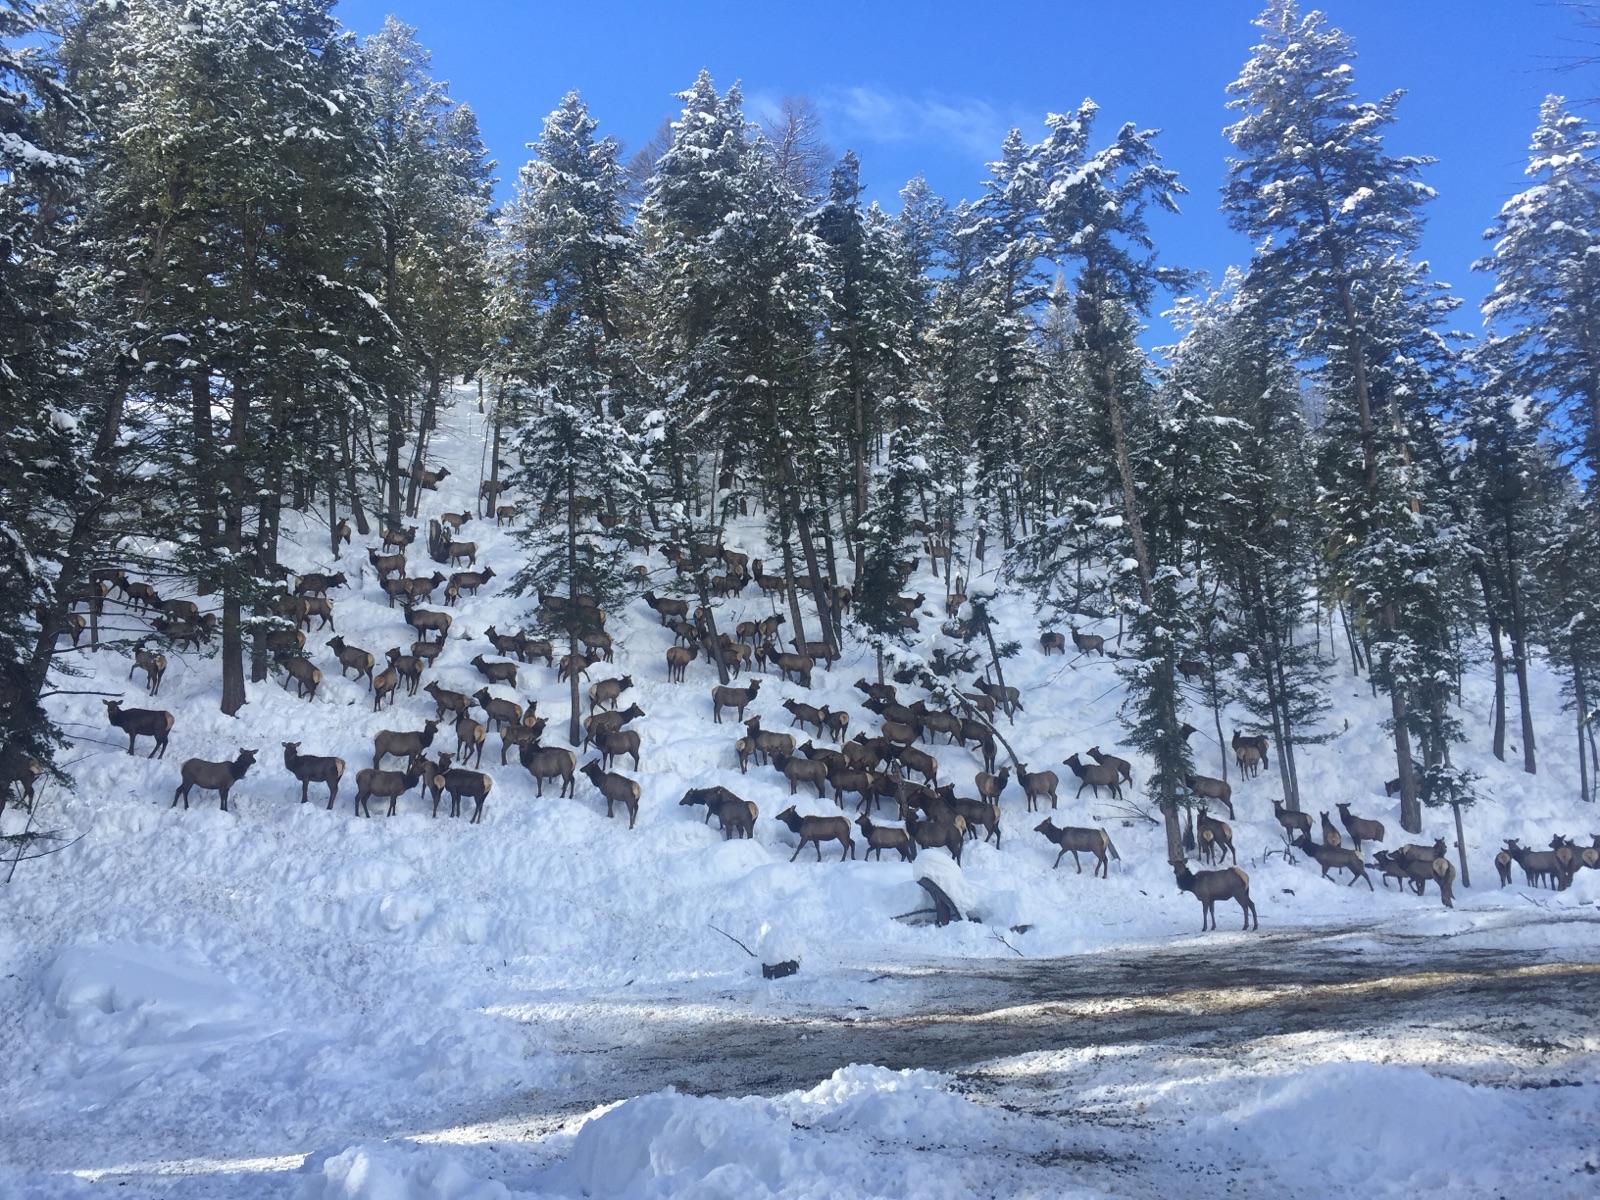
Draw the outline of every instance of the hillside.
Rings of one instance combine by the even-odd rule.
[[[924,850],[915,863],[865,861],[792,854],[796,839],[773,818],[791,802],[803,813],[837,814],[834,801],[789,792],[770,766],[737,767],[733,718],[714,725],[707,696],[716,674],[703,658],[671,685],[663,661],[672,637],[641,600],[610,619],[617,659],[591,676],[631,674],[643,742],[638,827],[606,817],[602,798],[580,775],[574,798],[536,797],[532,780],[491,733],[483,767],[495,780],[482,825],[430,815],[420,789],[403,797],[396,817],[353,817],[354,779],[379,729],[417,729],[434,708],[425,692],[374,714],[365,681],[340,677],[323,629],[310,634],[306,652],[326,677],[314,701],[298,700],[277,681],[254,685],[238,719],[220,716],[215,660],[175,651],[158,699],[146,702],[121,651],[85,651],[79,694],[57,697],[75,789],[46,788],[37,813],[6,812],[5,831],[44,826],[81,839],[57,855],[19,864],[7,894],[0,1047],[11,1144],[45,1173],[79,1165],[91,1121],[96,1166],[193,1157],[295,1160],[313,1147],[412,1129],[421,1110],[452,1125],[477,1113],[560,1099],[589,1069],[564,1048],[599,1028],[625,1048],[658,1009],[774,1019],[788,1013],[916,1012],[937,976],[973,960],[1073,956],[1108,947],[1194,943],[1223,958],[1241,941],[1237,905],[1219,905],[1219,933],[1198,935],[1198,904],[1174,887],[1159,828],[1075,791],[1062,758],[1092,746],[1119,747],[1119,686],[1110,662],[1040,654],[1030,599],[1002,590],[994,611],[1023,651],[1005,665],[1025,710],[1001,730],[1031,767],[1060,773],[1060,823],[1106,828],[1120,853],[1106,881],[1060,866],[1013,782],[1002,799],[1001,845],[969,841],[958,869],[942,850]],[[1233,835],[1266,934],[1302,926],[1518,946],[1529,910],[1579,915],[1600,897],[1600,872],[1582,872],[1567,892],[1497,887],[1492,852],[1507,835],[1542,847],[1554,833],[1586,834],[1555,678],[1537,670],[1534,693],[1545,767],[1536,778],[1474,752],[1485,798],[1465,819],[1473,887],[1457,889],[1454,909],[1392,888],[1326,883],[1303,857],[1285,861],[1270,801],[1281,794],[1274,770],[1235,785]],[[1320,810],[1343,800],[1399,836],[1380,712],[1364,681],[1341,675],[1328,743],[1302,749],[1302,788]],[[497,576],[458,604],[444,653],[425,678],[470,693],[482,682],[468,660],[486,651],[485,628],[518,629],[529,605],[506,586],[520,553],[510,531],[478,519],[465,529]],[[338,633],[375,653],[410,640],[399,607],[387,607],[360,539],[335,564],[311,515],[281,556],[295,570],[344,568],[351,584],[332,593]],[[788,728],[783,700],[797,697],[849,712],[851,732],[877,729],[852,681],[872,672],[871,653],[855,642],[809,692],[768,673],[753,709],[770,729]],[[420,519],[473,507],[484,422],[463,390],[432,445],[450,476],[424,497]],[[177,718],[166,758],[131,757],[104,719],[100,691],[169,709]],[[260,754],[223,813],[211,793],[172,808],[179,763],[191,756],[223,760],[244,746]],[[724,785],[760,807],[753,840],[726,840],[679,800],[689,787]],[[307,805],[281,761],[281,742],[349,764],[334,812],[316,786]],[[516,694],[550,720],[547,744],[560,744],[567,690],[542,662],[520,667]],[[914,880],[927,873],[982,920],[937,928],[894,919],[926,902]],[[979,762],[966,748],[935,744],[941,776],[969,796]],[[716,607],[720,627],[772,611],[754,588]],[[798,958],[799,974],[773,983],[716,926],[768,959]],[[125,640],[141,619],[112,601],[103,624]],[[1486,679],[1475,669],[1464,693],[1469,719],[1486,701]],[[925,649],[944,620],[930,599],[920,618]],[[732,530],[729,544],[761,554],[754,524]],[[1428,811],[1427,835],[1455,840],[1445,812]],[[1201,741],[1196,761],[1220,772],[1218,747]],[[663,585],[672,574],[658,555],[645,559]],[[943,597],[931,575],[913,588]],[[1134,756],[1135,797],[1146,766]]]

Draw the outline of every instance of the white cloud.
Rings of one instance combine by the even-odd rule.
[[[915,96],[867,85],[829,89],[816,96],[833,138],[846,143],[860,141],[881,143],[944,142],[987,161],[997,156],[1008,129],[1023,123],[1015,114],[1004,112],[988,100],[926,91]]]

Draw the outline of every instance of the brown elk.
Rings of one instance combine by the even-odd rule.
[[[755,701],[761,683],[760,679],[752,679],[745,687],[715,686],[711,691],[714,721],[721,724],[721,711],[725,708],[732,708],[737,711],[739,719],[743,722],[745,710]]]
[[[486,565],[482,570],[454,572],[450,577],[450,584],[456,588],[458,594],[476,595],[482,586],[494,578],[496,574],[491,566]]]
[[[429,694],[436,704],[436,716],[442,719],[447,711],[458,716],[464,715],[472,704],[472,698],[467,694],[443,688],[435,680],[420,690]]]
[[[1336,869],[1343,869],[1351,872],[1350,887],[1360,878],[1367,882],[1370,890],[1374,890],[1366,871],[1362,855],[1356,851],[1329,844],[1319,845],[1311,841],[1309,834],[1301,833],[1295,840],[1295,845],[1318,863],[1323,878],[1331,878],[1329,872]]]
[[[163,615],[176,621],[197,624],[201,621],[201,612],[197,603],[184,599],[170,599],[164,601],[161,607]]]
[[[384,579],[390,576],[403,576],[406,568],[406,556],[403,552],[394,554],[384,555],[369,547],[368,552],[369,561],[377,572],[380,579]]]
[[[604,731],[597,734],[594,741],[601,754],[602,765],[608,769],[613,765],[616,758],[622,755],[631,756],[633,770],[638,771],[640,767],[641,735],[636,729],[622,729],[613,731]]]
[[[370,817],[369,799],[375,797],[389,799],[388,817],[396,814],[398,799],[423,779],[427,764],[419,754],[409,758],[406,768],[399,772],[364,767],[356,773],[357,789],[353,815]]]
[[[795,795],[800,783],[807,783],[814,787],[819,799],[826,799],[827,764],[821,762],[780,752],[770,754],[771,765],[781,773],[788,782],[790,795]]]
[[[452,473],[446,468],[440,468],[436,470],[429,469],[420,464],[411,467],[410,480],[420,488],[426,490],[437,490],[438,484]]]
[[[960,864],[966,836],[966,823],[964,819],[942,808],[938,808],[928,817],[919,817],[909,806],[903,805],[901,810],[907,832],[915,843],[923,849],[944,848],[956,863]]]
[[[519,760],[536,782],[536,794],[541,797],[543,782],[547,779],[560,779],[562,783],[558,796],[573,796],[575,789],[576,758],[570,751],[558,747],[548,748],[535,745],[526,745],[519,748]]]
[[[590,660],[582,653],[569,653],[561,656],[557,665],[558,682],[564,682],[575,676],[586,677],[591,665]]]
[[[616,773],[604,771],[598,761],[591,760],[583,766],[582,771],[605,798],[607,803],[607,817],[612,818],[615,803],[625,804],[629,814],[629,830],[635,827],[642,790],[638,782]]]
[[[1024,710],[1020,702],[1020,692],[1015,686],[993,684],[983,678],[975,680],[973,686],[981,694],[985,695],[1006,711],[1009,717]]]
[[[371,686],[373,697],[373,712],[379,711],[385,699],[393,706],[400,681],[400,673],[397,663],[398,651],[390,650],[390,665],[377,673],[373,678]]]
[[[1040,635],[1040,645],[1043,653],[1046,657],[1053,651],[1065,655],[1066,637],[1058,631],[1046,631]]]
[[[228,796],[233,785],[242,779],[255,760],[255,749],[241,749],[237,757],[230,762],[214,762],[193,758],[186,760],[180,768],[181,783],[175,791],[171,807],[175,807],[181,798],[186,811],[189,807],[189,794],[192,788],[219,792],[221,811],[228,811]]]
[[[1036,811],[1039,800],[1049,798],[1053,810],[1057,807],[1057,797],[1056,792],[1059,782],[1059,776],[1053,771],[1030,772],[1025,764],[1018,764],[1017,779],[1027,799],[1027,811]]]
[[[977,773],[974,781],[980,795],[986,800],[997,804],[1009,781],[1011,768],[1007,767],[1001,769],[998,774],[992,774],[986,771]]]
[[[482,753],[487,734],[486,725],[464,715],[455,720],[454,728],[458,741],[455,757],[465,764],[469,759],[481,766]]]
[[[328,644],[329,649],[333,650],[341,667],[341,677],[353,669],[356,678],[366,677],[371,688],[376,659],[370,652],[347,644],[342,637],[337,635],[329,639]]]
[[[817,736],[822,736],[828,710],[824,707],[819,707],[789,699],[782,702],[782,707],[792,716],[791,725],[815,729]]]
[[[413,758],[421,756],[431,745],[439,727],[439,720],[429,718],[421,731],[381,731],[374,736],[373,768],[378,768],[386,756]]]
[[[433,592],[445,581],[445,576],[436,570],[431,575],[407,578],[401,582],[403,594],[400,598],[409,606],[424,602],[431,601]]]
[[[792,805],[775,818],[799,836],[799,842],[790,861],[795,861],[808,841],[815,847],[818,863],[822,858],[821,846],[823,842],[836,841],[841,845],[840,861],[855,857],[855,846],[849,832],[850,826],[848,820],[841,816],[800,816]]]
[[[491,684],[502,684],[515,688],[518,681],[518,668],[516,662],[491,662],[480,654],[470,660],[471,665]]]
[[[987,842],[992,839],[998,848],[1001,844],[1001,833],[1000,824],[1002,812],[998,803],[992,801],[954,796],[953,785],[945,785],[939,793],[954,814],[965,819],[968,834],[976,841],[980,828],[984,831],[983,840]]]
[[[487,718],[486,725],[503,730],[506,726],[522,723],[524,711],[523,707],[515,701],[503,699],[494,696],[485,688],[481,688],[471,697],[485,713]]]
[[[657,613],[663,626],[665,626],[669,617],[686,618],[689,607],[687,600],[675,598],[658,598],[653,590],[644,592],[642,597],[648,606]]]
[[[1062,857],[1072,852],[1077,872],[1081,874],[1080,851],[1095,854],[1096,862],[1091,874],[1103,878],[1109,878],[1108,858],[1121,860],[1107,832],[1102,828],[1058,827],[1048,817],[1034,828],[1059,848],[1053,869],[1058,868]]]
[[[1176,664],[1176,669],[1186,681],[1193,680],[1204,680],[1209,673],[1205,663],[1194,659],[1179,659]]]
[[[134,647],[134,657],[128,678],[131,680],[135,671],[143,670],[147,677],[147,694],[153,696],[157,695],[167,666],[166,656],[159,651],[153,651],[145,649],[142,642]]]
[[[495,510],[496,524],[497,528],[503,525],[512,523],[516,518],[518,513],[517,506],[513,504],[497,506]]]
[[[1341,802],[1336,804],[1341,820],[1351,838],[1354,849],[1360,850],[1363,842],[1381,842],[1385,840],[1385,827],[1381,822],[1356,816],[1351,813],[1349,804]]]
[[[667,668],[667,674],[669,682],[681,683],[686,681],[686,670],[696,657],[695,653],[691,648],[675,645],[667,649],[665,653]]]
[[[487,798],[493,786],[493,778],[481,772],[450,766],[447,758],[441,761],[437,784],[449,794],[451,802],[449,816],[453,818],[460,817],[462,797],[467,797],[474,801],[474,811],[468,823],[476,824],[482,821]],[[438,796],[436,790],[432,815],[437,818],[438,806]]]
[[[398,673],[400,680],[404,682],[409,696],[415,696],[420,686],[421,677],[427,661],[423,656],[415,654],[405,655],[397,648],[390,648],[386,653],[386,659],[390,667]]]
[[[1232,856],[1234,864],[1237,865],[1237,856],[1233,841],[1231,827],[1228,823],[1209,816],[1205,806],[1201,805],[1197,810],[1196,825],[1200,856],[1207,863],[1223,861],[1227,856]]]
[[[1189,774],[1184,777],[1185,784],[1194,796],[1207,800],[1214,800],[1227,808],[1230,819],[1235,819],[1234,807],[1231,802],[1231,786],[1225,781],[1209,777],[1200,776]]]
[[[322,681],[322,672],[305,657],[291,657],[282,661],[286,673],[285,686],[286,690],[290,679],[296,683],[296,697],[313,700]]]
[[[298,576],[295,586],[295,593],[301,595],[325,595],[333,588],[346,586],[349,582],[343,570],[334,573],[310,572]]]
[[[585,748],[595,739],[603,734],[616,732],[633,720],[646,715],[644,710],[635,703],[622,710],[610,710],[591,714],[584,719],[585,736],[583,742]]]
[[[937,759],[933,756],[913,746],[904,746],[897,753],[898,760],[908,775],[913,772],[921,775],[927,784],[931,786],[937,782],[939,765]]]
[[[1120,774],[1121,782],[1132,784],[1131,762],[1123,758],[1102,752],[1098,746],[1093,746],[1086,752],[1098,765],[1114,767]]]
[[[714,814],[718,817],[720,830],[726,841],[735,837],[753,838],[754,824],[760,812],[754,803],[743,800],[726,788],[719,786],[689,790],[680,801],[680,806],[691,806],[702,803],[707,807],[706,822]]]
[[[1103,636],[1088,634],[1081,634],[1073,627],[1069,632],[1076,648],[1080,654],[1099,653],[1103,658],[1105,654],[1104,646],[1105,640]]]
[[[1524,871],[1527,883],[1531,886],[1537,886],[1546,881],[1556,890],[1565,890],[1570,883],[1570,876],[1563,871],[1561,861],[1553,850],[1540,851],[1527,849],[1521,846],[1517,839],[1506,839],[1505,849]],[[1443,852],[1427,855],[1407,852],[1427,848],[1406,846],[1395,853],[1404,862],[1421,862],[1443,857]],[[1444,844],[1441,838],[1436,845]]]
[[[1269,740],[1265,735],[1243,735],[1236,729],[1232,734],[1231,747],[1234,751],[1239,768],[1248,774],[1252,774],[1263,766],[1270,769]],[[1246,771],[1247,764],[1251,769]]]
[[[1100,787],[1108,788],[1113,798],[1121,799],[1120,783],[1123,773],[1118,766],[1107,763],[1098,763],[1084,764],[1075,752],[1062,765],[1067,765],[1080,782],[1075,798],[1079,798],[1083,789],[1088,786],[1097,799]]]
[[[1329,819],[1329,814],[1325,811],[1320,811],[1320,829],[1324,845],[1336,848],[1342,846],[1342,836]]]
[[[308,790],[311,783],[324,783],[328,788],[328,800],[327,809],[331,811],[335,804],[338,787],[345,769],[345,762],[341,757],[300,755],[298,742],[283,742],[285,768],[302,783],[302,804],[308,802]]]
[[[631,674],[599,681],[591,685],[588,691],[588,696],[591,713],[603,706],[615,709],[622,694],[635,686]]]
[[[173,714],[164,710],[123,709],[119,701],[109,700],[105,702],[107,719],[111,724],[129,735],[128,754],[134,755],[137,737],[148,736],[155,740],[149,758],[164,757],[168,744],[168,738],[175,722]]]
[[[405,622],[414,629],[423,640],[428,640],[428,635],[436,633],[441,644],[447,637],[453,620],[450,614],[438,611],[407,606],[405,613]]]
[[[1273,806],[1275,819],[1282,829],[1286,840],[1292,843],[1296,834],[1302,834],[1309,836],[1311,828],[1311,819],[1308,813],[1288,810],[1282,802],[1274,799]]]
[[[476,541],[463,541],[449,540],[446,551],[449,563],[453,566],[464,564],[474,567],[476,563],[477,545]]]
[[[306,634],[298,629],[276,629],[267,633],[265,639],[266,650],[275,655],[288,655],[297,654],[303,651],[306,643]]]
[[[884,850],[891,850],[898,853],[902,861],[915,861],[917,846],[905,828],[874,824],[866,813],[858,815],[855,822],[865,837],[867,848],[863,855],[863,860],[869,859],[876,853],[880,861]]]
[[[1184,862],[1175,862],[1173,866],[1178,889],[1195,895],[1201,902],[1203,911],[1202,932],[1209,928],[1215,931],[1215,905],[1219,900],[1236,899],[1244,914],[1244,929],[1248,931],[1254,918],[1255,928],[1260,929],[1256,907],[1249,894],[1249,877],[1243,869],[1235,866],[1220,870],[1192,872]]]

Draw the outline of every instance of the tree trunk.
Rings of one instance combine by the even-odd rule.
[[[578,650],[578,615],[579,610],[577,536],[577,506],[575,473],[569,464],[567,475],[567,572],[568,580],[567,623],[569,662],[575,667]],[[581,743],[580,718],[580,695],[579,672],[575,669],[569,673],[569,743],[575,747]]]
[[[340,408],[340,436],[342,463],[345,477],[350,509],[358,532],[364,536],[370,534],[370,527],[360,497],[355,464],[355,449],[354,436],[347,409]]]
[[[1422,832],[1421,808],[1413,766],[1409,729],[1407,725],[1407,704],[1404,688],[1390,684],[1391,705],[1394,728],[1394,741],[1401,791],[1401,826],[1407,833],[1417,834]]]
[[[1461,807],[1459,802],[1452,803],[1457,840],[1458,860],[1460,867],[1460,880],[1463,887],[1471,886]]]
[[[1506,666],[1500,623],[1491,615],[1487,620],[1494,673],[1494,695],[1492,703],[1492,753],[1500,762],[1505,760],[1506,729],[1505,714],[1506,688]]]
[[[1589,756],[1586,752],[1587,704],[1585,681],[1582,670],[1575,667],[1573,671],[1574,705],[1576,711],[1577,733],[1577,750],[1580,772],[1580,800],[1587,802],[1591,801],[1595,793],[1591,783],[1589,767]]]

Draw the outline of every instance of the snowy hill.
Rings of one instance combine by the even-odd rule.
[[[698,661],[683,684],[667,683],[664,656],[672,638],[641,600],[610,620],[617,658],[590,676],[632,675],[643,740],[639,826],[606,817],[602,798],[581,776],[573,798],[537,797],[531,779],[491,734],[483,766],[496,780],[482,826],[431,815],[419,789],[402,798],[398,816],[353,817],[354,772],[369,763],[376,730],[419,728],[434,709],[425,692],[374,713],[365,681],[341,677],[323,630],[306,647],[325,679],[314,701],[299,701],[276,680],[254,685],[238,720],[219,714],[216,660],[176,651],[158,699],[145,701],[120,652],[85,651],[81,687],[168,709],[178,717],[166,758],[128,757],[96,694],[57,697],[57,714],[78,742],[67,756],[76,790],[47,789],[37,815],[7,811],[4,831],[46,826],[83,838],[63,853],[18,865],[0,938],[0,1059],[11,1066],[0,1086],[14,1155],[46,1173],[197,1156],[294,1164],[316,1147],[471,1122],[486,1111],[547,1110],[590,1068],[562,1051],[572,1030],[604,1028],[623,1047],[657,1006],[776,1019],[787,1013],[913,1011],[930,976],[962,960],[1051,956],[1198,939],[1198,904],[1174,887],[1159,828],[1077,790],[1061,760],[1092,745],[1117,749],[1119,684],[1110,662],[1041,654],[1030,600],[1002,591],[994,612],[1024,652],[1006,665],[1025,710],[1004,732],[1029,766],[1061,774],[1059,812],[1029,814],[1014,782],[1003,797],[1002,844],[968,843],[959,869],[938,849],[911,863],[867,861],[815,861],[773,817],[791,802],[803,813],[837,814],[834,801],[795,796],[769,766],[741,774],[732,744],[740,727],[710,721],[711,667]],[[1466,816],[1472,888],[1458,888],[1453,911],[1400,890],[1326,883],[1303,857],[1285,861],[1271,800],[1282,795],[1274,770],[1235,785],[1233,835],[1266,931],[1331,926],[1514,942],[1529,908],[1578,913],[1600,898],[1600,872],[1582,872],[1567,892],[1497,887],[1492,852],[1507,835],[1541,847],[1557,832],[1589,840],[1554,676],[1538,669],[1533,686],[1544,764],[1538,777],[1474,754],[1486,799]],[[1363,679],[1339,678],[1330,742],[1301,750],[1302,789],[1316,811],[1345,800],[1400,839],[1381,710]],[[477,519],[465,530],[497,577],[457,605],[445,652],[425,678],[470,693],[483,683],[468,660],[486,651],[485,628],[518,629],[529,605],[507,589],[519,552],[511,531]],[[351,584],[332,593],[338,634],[376,654],[412,639],[398,607],[389,608],[360,543],[330,561],[324,531],[309,517],[281,555],[296,570],[346,570]],[[423,499],[421,519],[473,507],[485,430],[465,392],[445,416],[432,450],[453,473]],[[854,643],[809,692],[768,674],[754,709],[771,730],[790,726],[781,702],[798,697],[849,712],[852,732],[877,729],[852,681],[872,672],[871,652]],[[1032,827],[1043,816],[1109,830],[1121,855],[1105,881],[1075,872]],[[184,758],[228,759],[243,746],[260,752],[225,813],[210,795],[170,807]],[[335,811],[304,803],[280,753],[286,740],[349,764]],[[720,783],[760,806],[753,840],[724,841],[700,810],[677,804],[686,789]],[[539,662],[495,693],[537,703],[558,745],[567,689]],[[894,920],[927,901],[915,880],[928,873],[983,920],[940,928]],[[928,746],[963,796],[981,764],[966,748]],[[774,984],[715,925],[766,957],[798,957],[800,974]],[[717,607],[720,627],[773,611],[754,587]],[[1227,904],[1204,952],[1222,956],[1244,939]],[[1468,717],[1484,710],[1488,681],[1475,672],[1465,688]],[[112,602],[104,625],[125,637],[141,620]],[[1221,748],[1195,738],[1201,769],[1221,771]],[[755,525],[733,530],[730,545],[760,555]],[[1445,812],[1428,811],[1427,835],[1455,840]],[[919,621],[930,638],[944,618],[930,600]],[[931,576],[911,589],[943,595]],[[885,964],[916,969],[882,980]],[[670,579],[660,557],[639,559]],[[434,748],[455,749],[447,729]]]

